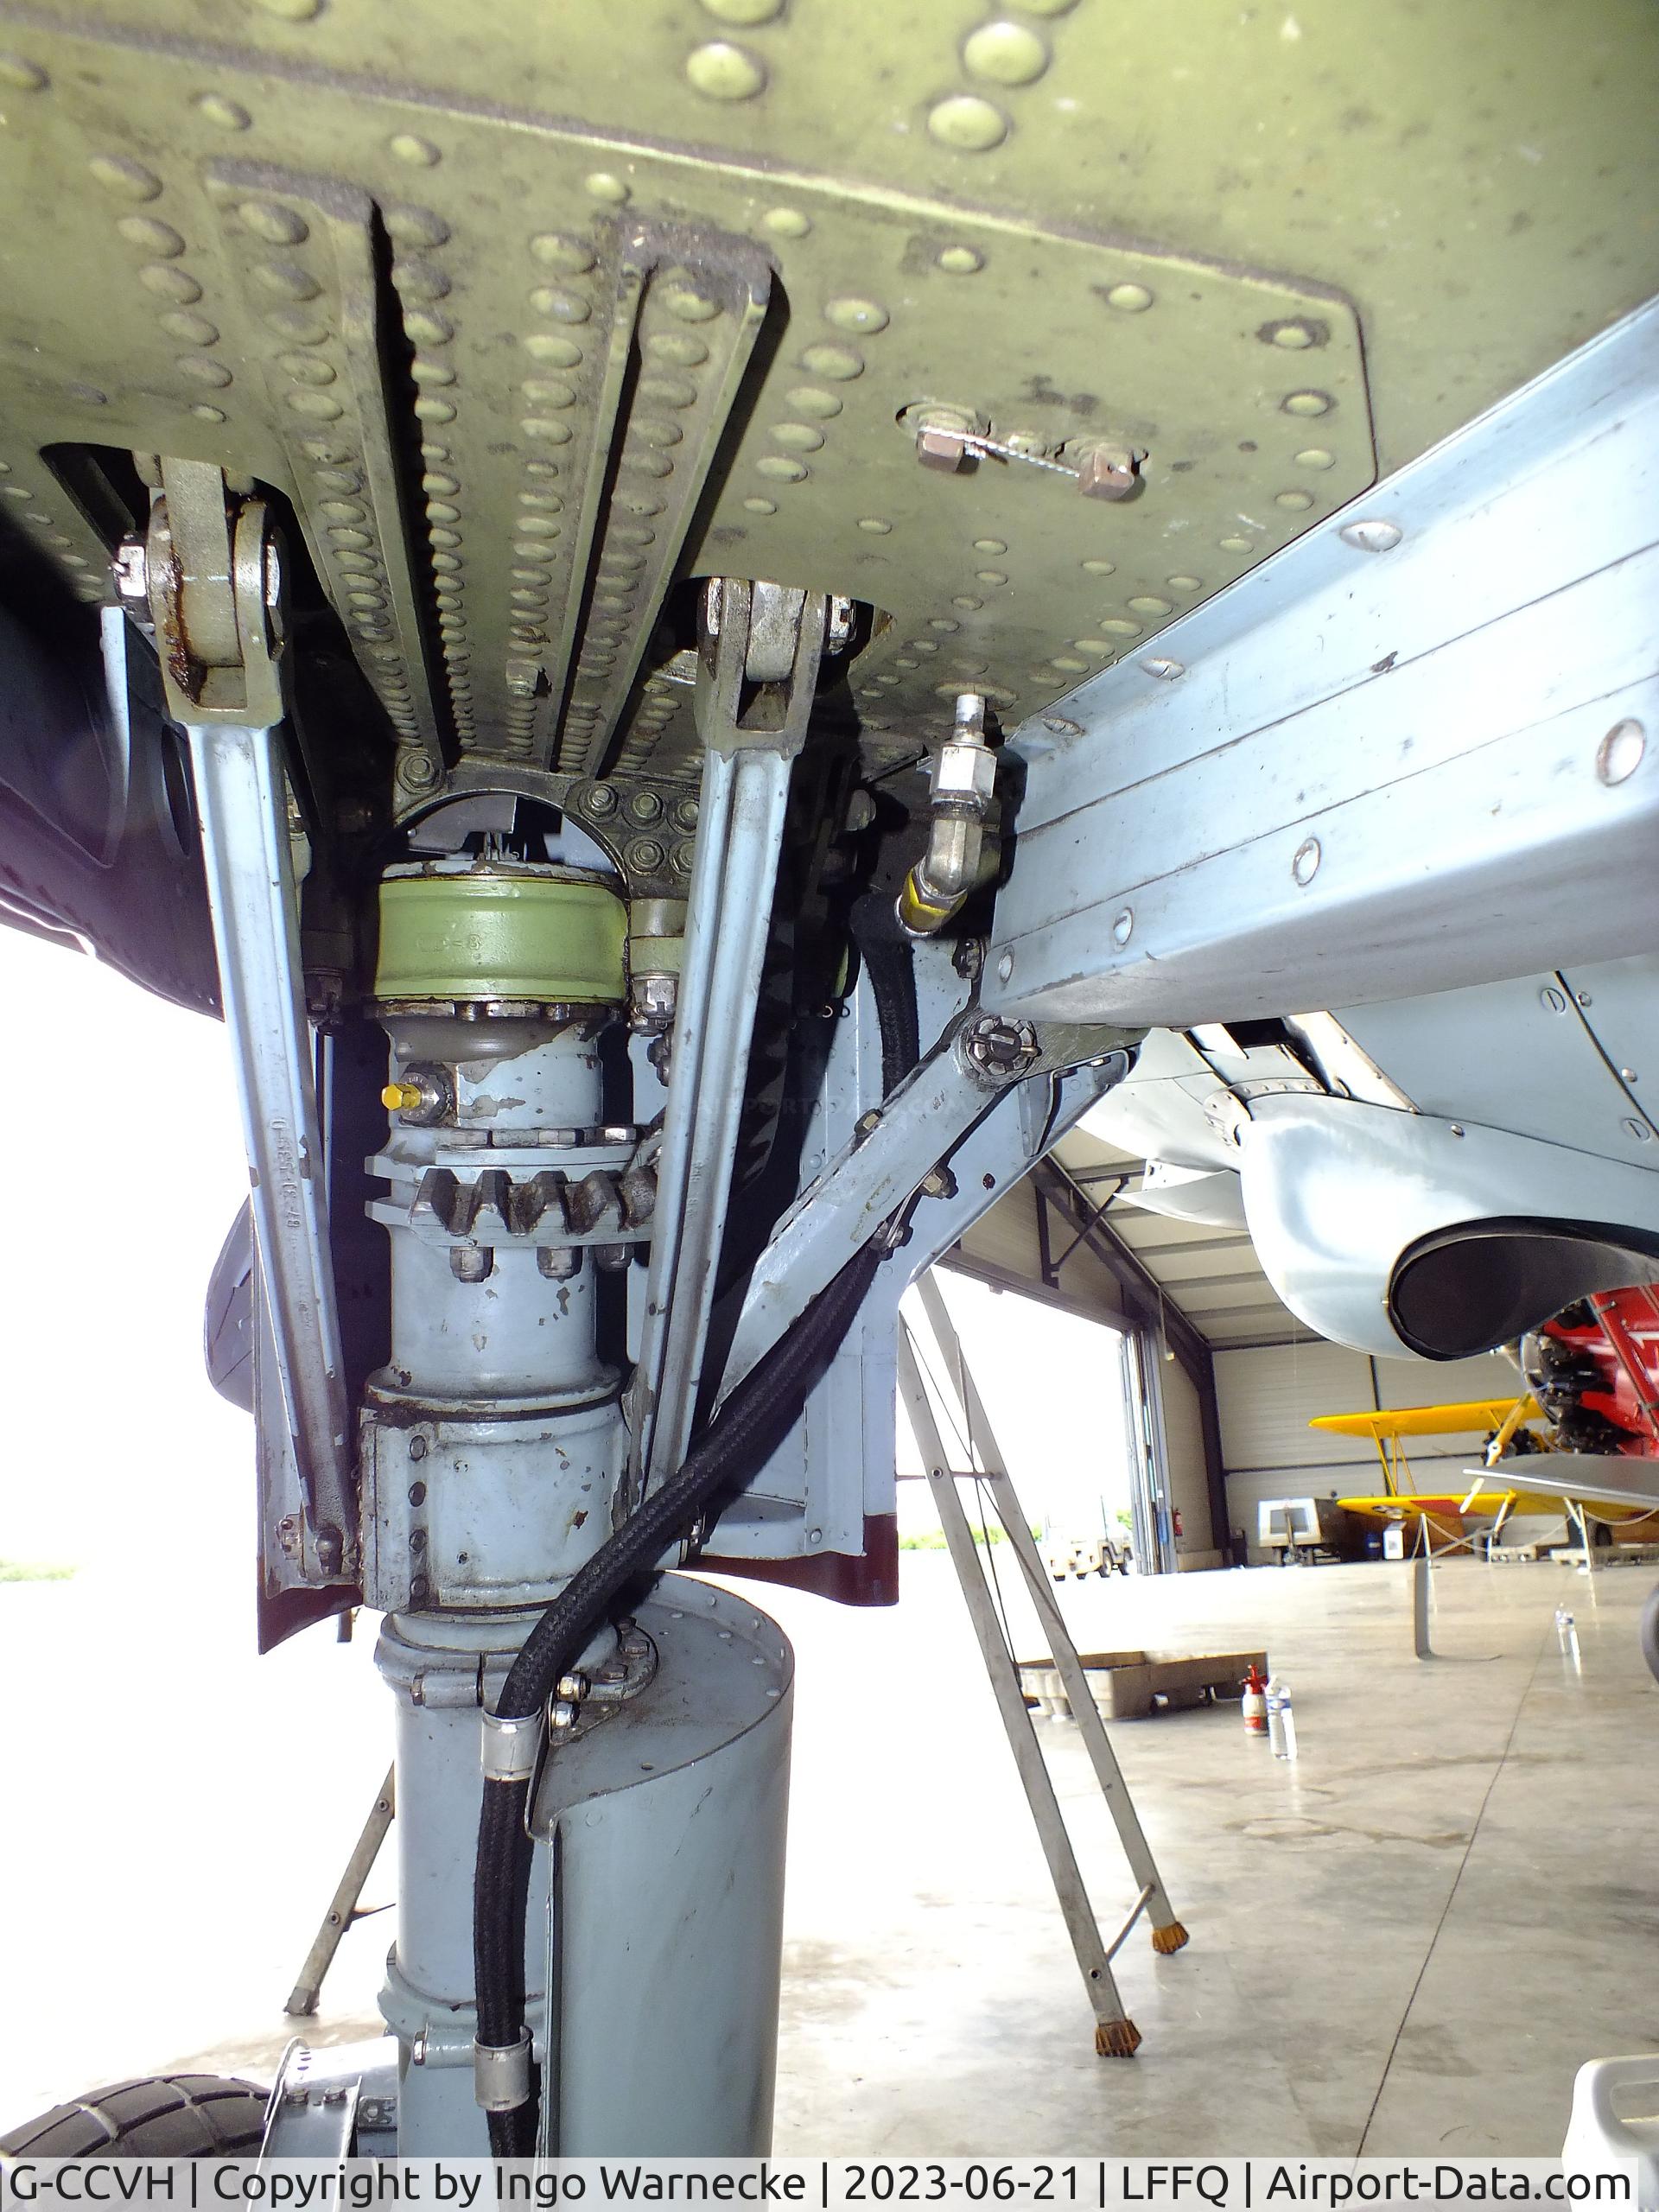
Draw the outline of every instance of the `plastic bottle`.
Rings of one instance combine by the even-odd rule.
[[[1572,1612],[1563,1606],[1558,1606],[1555,1611],[1554,1618],[1559,1646],[1562,1654],[1577,1660],[1579,1649],[1574,1618]]]
[[[1598,2060],[1580,2067],[1575,2081],[1570,2120],[1561,2154],[1567,2174],[1623,2173],[1633,2183],[1632,2198],[1644,2206],[1659,2201],[1659,2054]],[[1621,2095],[1652,2117],[1624,2118],[1617,2108],[1615,2100]]]
[[[1266,1700],[1267,1681],[1253,1661],[1243,1683],[1243,1715],[1246,1732],[1264,1736],[1268,1731]]]
[[[1297,1756],[1294,1722],[1291,1695],[1288,1687],[1279,1675],[1274,1675],[1268,1680],[1265,1692],[1266,1722],[1271,1751],[1275,1758],[1294,1760]]]

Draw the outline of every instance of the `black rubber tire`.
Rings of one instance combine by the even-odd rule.
[[[198,2074],[182,2074],[132,2080],[88,2093],[0,2136],[0,2156],[62,2158],[124,2157],[149,2158],[218,2158],[257,2154],[262,2139],[269,2092],[240,2079]]]

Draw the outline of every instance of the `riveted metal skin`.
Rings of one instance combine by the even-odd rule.
[[[872,608],[843,702],[873,751],[944,729],[958,688],[1023,719],[1184,613],[1637,302],[1651,282],[1633,212],[1653,207],[1659,27],[1626,0],[1515,10],[1493,27],[1388,0],[1357,20],[1335,0],[1271,17],[1204,0],[1172,39],[1167,20],[1060,4],[980,22],[970,7],[781,9],[741,24],[690,5],[631,10],[626,40],[601,0],[501,0],[486,35],[435,0],[382,12],[292,1],[155,0],[138,15],[98,1],[73,15],[8,5],[0,22],[6,92],[0,183],[12,244],[0,317],[0,507],[83,598],[99,598],[120,506],[99,452],[134,449],[214,461],[286,497],[389,724],[404,799],[430,791],[458,758],[581,772],[694,772],[689,698],[656,623],[677,581],[723,572],[855,596]],[[1147,452],[1132,499],[1089,500],[1064,476],[983,454],[950,473],[919,468],[901,413],[931,403],[957,409],[1033,460],[1096,444]]]

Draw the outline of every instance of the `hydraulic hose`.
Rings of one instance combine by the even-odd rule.
[[[655,1563],[715,1495],[741,1486],[758,1471],[794,1425],[804,1399],[839,1346],[868,1291],[885,1248],[879,1233],[858,1250],[733,1393],[675,1474],[645,1501],[546,1608],[513,1662],[494,1709],[505,1718],[530,1718],[540,1712],[562,1674],[569,1671],[621,1590]],[[474,1934],[478,2043],[486,2048],[505,2049],[520,2043],[524,2031],[524,1945],[532,1844],[525,1824],[531,1782],[487,1779],[483,1785],[475,1871]],[[495,2157],[526,2157],[534,2152],[539,2093],[533,2074],[529,2100],[512,2110],[488,2113],[491,2149]]]
[[[852,934],[869,978],[877,1015],[881,1052],[883,1095],[888,1097],[916,1065],[920,1056],[918,1005],[911,940],[899,930],[891,896],[874,892],[865,894],[854,906],[850,918]]]

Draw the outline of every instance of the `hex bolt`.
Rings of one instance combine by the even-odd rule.
[[[597,784],[585,796],[582,803],[585,810],[596,818],[605,818],[616,812],[619,803],[618,794],[613,786],[604,784]]]
[[[917,432],[916,445],[918,461],[925,467],[949,473],[957,473],[963,467],[968,457],[967,442],[962,432],[938,427],[924,427]]]
[[[573,1727],[579,1716],[577,1704],[561,1698],[551,1706],[549,1715],[549,1724],[551,1730],[556,1732],[567,1732]]]
[[[587,1675],[579,1672],[571,1672],[560,1676],[556,1687],[556,1698],[578,1705],[588,1694],[590,1686]]]
[[[122,600],[132,602],[144,602],[148,593],[147,546],[142,538],[134,537],[122,540],[111,559],[111,575],[117,594]]]
[[[424,752],[412,747],[405,749],[397,760],[396,772],[397,780],[411,790],[424,790],[437,781],[438,772],[436,766]]]
[[[1079,456],[1078,488],[1084,496],[1119,502],[1133,495],[1140,485],[1139,467],[1146,456],[1143,451],[1128,446],[1105,445],[1095,447]]]
[[[631,982],[631,1017],[633,1027],[639,1028],[658,1028],[671,1024],[675,1017],[677,996],[677,978],[671,974],[652,975],[635,975]]]

